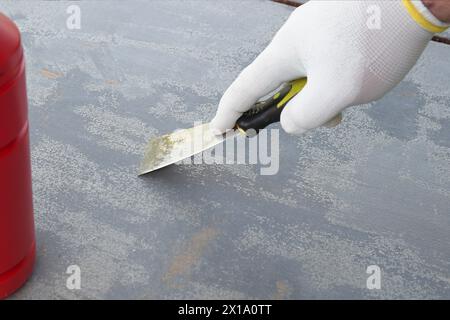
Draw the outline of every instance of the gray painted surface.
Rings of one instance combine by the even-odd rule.
[[[450,64],[448,60],[450,47],[432,43],[415,68],[395,90],[379,102],[345,111],[343,124],[334,130],[319,129],[301,137],[289,136],[280,131],[281,167],[276,176],[261,176],[258,165],[208,165],[174,166],[141,178],[135,175],[146,141],[150,137],[193,125],[194,121],[211,119],[222,93],[234,78],[264,47],[293,9],[270,1],[81,1],[82,29],[71,31],[65,27],[67,2],[19,1],[1,1],[0,9],[12,17],[22,30],[27,55],[35,206],[38,247],[38,260],[33,277],[13,298],[190,298],[450,298]],[[66,288],[66,268],[74,263],[82,269],[82,290],[72,292]],[[382,268],[382,290],[368,290],[366,268],[374,263]]]

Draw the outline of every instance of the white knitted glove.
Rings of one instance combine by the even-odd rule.
[[[434,33],[444,31],[447,26],[435,18],[420,1],[403,0],[393,1],[354,1],[311,1],[296,9],[265,50],[238,77],[227,90],[221,100],[216,115],[210,125],[217,134],[233,128],[237,119],[259,99],[279,87],[282,83],[304,77],[308,79],[306,87],[288,103],[281,115],[281,125],[287,133],[301,133],[324,124],[335,118],[346,107],[362,104],[379,99],[400,82],[414,65],[431,39]]]

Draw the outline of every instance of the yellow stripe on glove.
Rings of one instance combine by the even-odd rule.
[[[438,26],[427,20],[416,8],[411,1],[412,0],[402,0],[403,3],[411,17],[423,28],[428,31],[432,33],[440,33],[445,31],[448,27],[444,27]]]

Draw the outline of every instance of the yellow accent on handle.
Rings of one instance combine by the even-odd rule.
[[[307,78],[301,78],[303,79],[298,79],[291,82],[290,81],[291,89],[285,97],[277,104],[277,108],[281,108],[282,107],[288,102],[305,87],[307,82]]]
[[[444,27],[438,26],[432,23],[425,18],[417,9],[410,0],[402,0],[402,2],[406,8],[411,17],[423,28],[428,31],[432,33],[439,33],[444,32],[447,28],[448,27]]]
[[[245,136],[247,135],[245,130],[243,129],[238,125],[235,126],[235,127],[239,132],[241,134]]]

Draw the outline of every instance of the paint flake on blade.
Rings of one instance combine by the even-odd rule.
[[[171,152],[176,142],[170,134],[160,137],[150,140],[146,148],[145,155],[140,168],[139,174],[143,174],[146,172],[157,169],[160,164],[163,163],[166,158]]]

